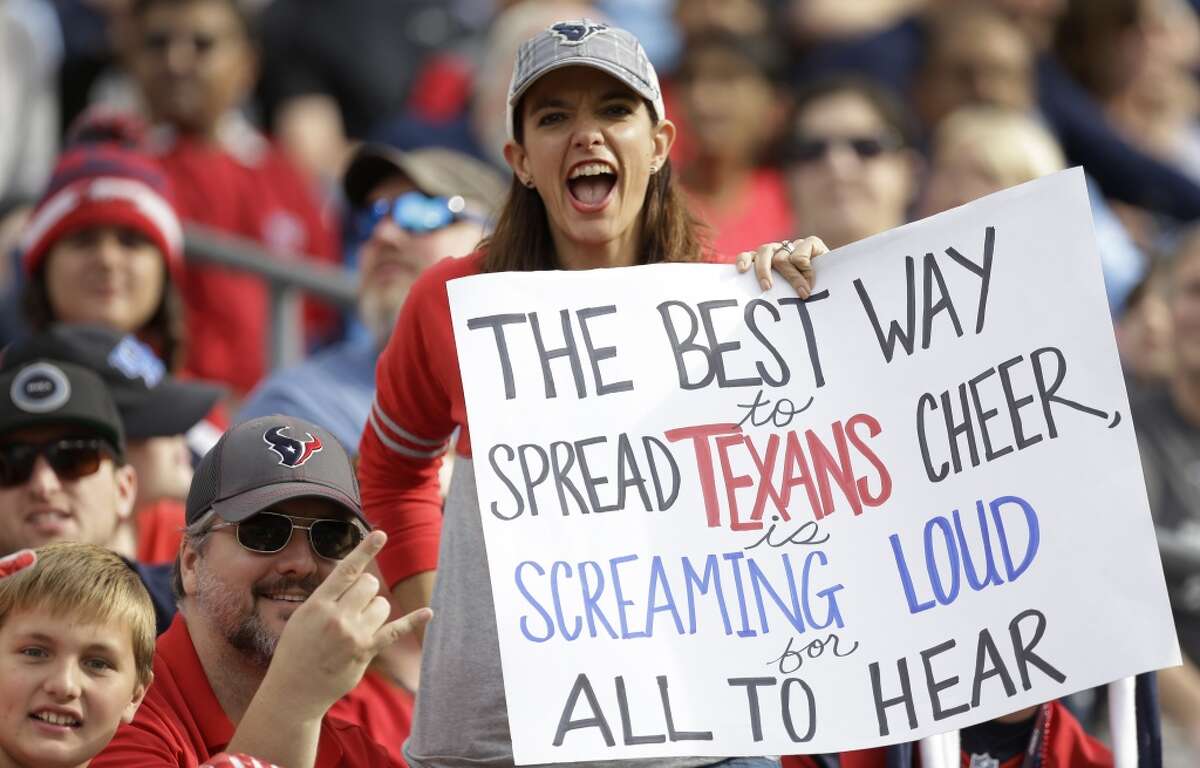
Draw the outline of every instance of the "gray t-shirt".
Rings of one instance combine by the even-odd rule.
[[[404,755],[412,768],[499,768],[513,765],[512,752],[493,603],[472,461],[459,457],[455,461],[452,481],[445,504],[437,576],[431,603],[436,619],[429,624],[424,643],[420,684],[410,739],[404,745]],[[641,765],[681,768],[716,764],[722,757],[659,758],[651,761],[614,761],[573,764],[598,768],[625,768]]]

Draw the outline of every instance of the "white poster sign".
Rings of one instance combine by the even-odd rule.
[[[518,764],[664,756],[793,754],[877,746],[958,728],[1125,676],[1180,662],[1106,302],[1082,172],[1072,169],[833,252],[817,261],[817,292],[804,302],[780,279],[770,292],[729,265],[662,265],[624,269],[497,274],[461,279],[449,285],[455,335],[462,369],[514,750]]]

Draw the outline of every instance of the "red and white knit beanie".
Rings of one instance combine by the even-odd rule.
[[[25,228],[21,240],[22,264],[26,274],[31,275],[39,269],[52,246],[61,239],[83,229],[100,226],[127,227],[141,233],[157,246],[174,278],[178,279],[182,261],[183,234],[181,225],[173,204],[166,175],[152,157],[115,142],[77,144],[67,148],[59,158],[50,183]]]

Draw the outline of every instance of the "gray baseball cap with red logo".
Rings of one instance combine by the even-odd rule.
[[[254,419],[231,427],[203,458],[195,472],[186,503],[186,523],[191,526],[211,509],[225,522],[239,522],[277,503],[296,498],[324,498],[339,505],[370,527],[363,513],[357,481],[351,460],[344,448],[329,431],[303,419],[275,414]]]

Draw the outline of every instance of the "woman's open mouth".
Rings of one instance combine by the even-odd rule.
[[[569,197],[573,206],[581,212],[590,213],[602,210],[612,198],[618,178],[616,170],[607,161],[589,161],[575,165],[570,171],[566,184]]]

